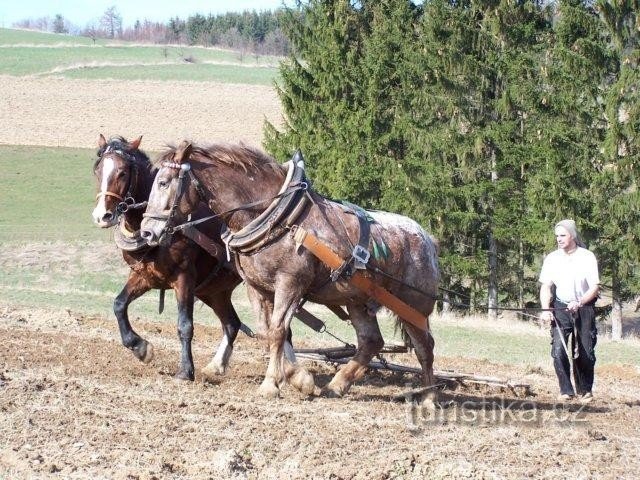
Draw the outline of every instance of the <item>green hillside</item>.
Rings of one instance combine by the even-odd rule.
[[[54,75],[72,78],[158,80],[187,80],[272,85],[278,74],[277,65],[280,59],[271,56],[244,55],[238,52],[209,48],[168,45],[144,45],[128,42],[116,42],[98,38],[95,43],[90,38],[11,29],[0,29],[0,74],[16,76],[35,75]]]

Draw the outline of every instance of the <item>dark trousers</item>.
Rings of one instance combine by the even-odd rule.
[[[556,374],[558,378],[561,393],[572,395],[576,394],[580,395],[591,392],[594,378],[594,368],[596,360],[595,353],[595,348],[597,340],[597,331],[595,319],[595,310],[593,305],[587,305],[580,308],[575,315],[565,310],[558,310],[554,311],[555,321],[560,328],[566,344],[570,335],[575,332],[572,343],[567,345],[570,355],[574,356],[573,363],[576,383],[575,392],[571,380],[570,363],[560,338],[560,331],[553,325],[551,331],[552,337],[552,346],[551,353]],[[566,308],[566,304],[556,300],[553,308]]]

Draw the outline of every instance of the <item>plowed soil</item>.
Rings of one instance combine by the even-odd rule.
[[[257,147],[261,145],[264,118],[279,126],[281,119],[279,100],[273,88],[265,86],[196,82],[167,82],[100,80],[72,80],[53,77],[44,78],[0,76],[0,143],[9,144],[78,147],[95,147],[100,132],[106,136],[122,135],[129,139],[144,135],[142,147],[154,151],[160,150],[168,143],[178,143],[183,139],[202,142],[243,142]]]
[[[195,383],[174,380],[180,346],[172,324],[144,323],[135,327],[155,345],[156,357],[148,366],[137,361],[120,343],[116,323],[100,317],[85,317],[72,312],[0,307],[0,477],[11,478],[113,478],[117,479],[212,478],[408,478],[636,478],[640,468],[640,372],[632,366],[598,368],[596,398],[590,405],[556,403],[553,373],[455,358],[437,358],[436,368],[490,375],[527,382],[532,388],[529,394],[488,387],[450,386],[440,394],[440,409],[431,414],[413,403],[393,398],[418,384],[412,375],[372,371],[343,398],[305,398],[288,386],[278,400],[266,400],[256,395],[266,364],[259,342],[241,335],[237,342],[229,372],[211,384],[199,375],[220,337],[220,328],[197,325],[194,343],[197,373]],[[309,362],[319,385],[327,384],[334,370],[331,365]],[[394,360],[413,363],[413,357],[400,353]]]

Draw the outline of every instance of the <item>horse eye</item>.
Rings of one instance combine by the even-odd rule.
[[[118,178],[123,178],[126,174],[126,172],[124,171],[122,171],[118,173]]]
[[[169,182],[163,179],[160,179],[158,182],[159,187],[164,188],[166,188],[168,186]]]

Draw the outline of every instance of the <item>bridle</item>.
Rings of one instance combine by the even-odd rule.
[[[208,204],[205,192],[200,182],[193,172],[189,163],[163,162],[162,166],[168,168],[179,170],[178,179],[178,185],[171,208],[167,210],[151,212],[147,211],[143,213],[143,217],[157,220],[165,222],[163,228],[157,238],[162,238],[165,234],[172,235],[178,225],[173,225],[177,210],[184,194],[187,190],[187,181],[190,181],[194,187],[201,201]]]
[[[120,149],[114,149],[110,144],[100,155],[99,162],[102,162],[106,156],[117,155],[124,160],[130,169],[130,174],[127,189],[124,197],[114,192],[108,191],[101,191],[95,196],[96,201],[103,197],[111,197],[116,198],[119,202],[116,207],[116,215],[118,216],[133,208],[145,208],[147,202],[136,203],[132,193],[138,181],[138,170],[134,156]]]
[[[210,207],[209,200],[201,183],[195,175],[189,163],[164,162],[161,166],[179,170],[178,181],[179,181],[172,205],[168,210],[152,212],[147,211],[142,216],[165,222],[163,227],[158,236],[160,240],[165,234],[170,235],[178,231],[182,231],[194,226],[211,220],[215,218],[223,218],[235,212],[249,209],[281,198],[292,194],[298,191],[307,191],[310,185],[305,181],[300,181],[286,190],[274,196],[246,204],[215,214],[180,224],[173,225],[177,209],[186,190],[187,181],[190,181],[197,193],[201,201]]]

